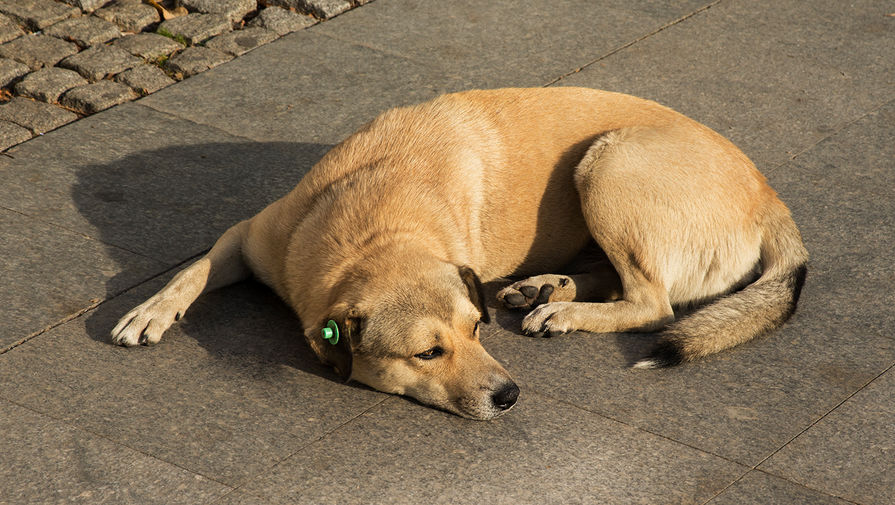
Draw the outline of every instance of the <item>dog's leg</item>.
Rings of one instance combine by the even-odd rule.
[[[621,281],[611,264],[607,260],[605,264],[596,266],[591,272],[565,275],[561,274],[549,274],[534,276],[514,283],[504,288],[497,294],[497,298],[509,309],[531,309],[546,303],[565,301],[598,301],[603,302],[619,300],[622,294]]]
[[[575,178],[582,205],[582,211],[592,235],[614,266],[621,282],[622,298],[608,303],[588,303],[569,301],[556,301],[538,306],[523,319],[523,332],[534,335],[557,334],[577,330],[596,332],[649,331],[660,329],[674,318],[663,271],[669,250],[680,246],[673,230],[675,216],[665,217],[671,222],[662,222],[668,208],[666,194],[674,189],[661,181],[651,182],[663,167],[667,145],[663,144],[663,137],[647,130],[634,129],[608,133],[594,143],[576,169]]]
[[[577,330],[597,332],[644,331],[656,330],[673,320],[673,311],[663,286],[651,281],[640,266],[635,264],[627,264],[623,258],[619,258],[620,275],[624,298],[616,301],[601,303],[562,301],[549,302],[538,306],[524,318],[522,327],[525,333],[536,336],[550,336]]]
[[[149,299],[125,315],[111,332],[112,340],[116,343],[127,346],[157,343],[166,329],[175,321],[179,319],[200,294],[228,285],[248,277],[251,273],[242,256],[242,246],[244,237],[248,233],[249,221],[244,221],[227,230],[206,255],[178,274],[160,291]]]

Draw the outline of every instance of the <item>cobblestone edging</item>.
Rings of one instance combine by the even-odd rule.
[[[90,114],[150,94],[176,82],[221,64],[293,31],[300,30],[372,0],[158,0],[0,0],[0,151]]]

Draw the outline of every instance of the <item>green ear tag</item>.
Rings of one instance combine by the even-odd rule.
[[[335,345],[339,342],[339,331],[337,323],[330,319],[327,323],[326,327],[322,328],[322,338],[330,343],[330,344]]]

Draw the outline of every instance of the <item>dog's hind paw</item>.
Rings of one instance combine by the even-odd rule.
[[[531,277],[508,286],[500,291],[497,295],[498,300],[511,309],[532,309],[546,303],[561,301],[570,301],[574,299],[575,293],[574,283],[570,277],[563,275],[548,274]]]

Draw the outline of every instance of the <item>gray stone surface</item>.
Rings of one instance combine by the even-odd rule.
[[[108,0],[60,0],[69,4],[77,7],[83,11],[89,12],[93,11],[102,6],[108,2]]]
[[[762,472],[753,470],[719,495],[707,503],[707,505],[742,505],[746,504],[775,505],[848,505],[848,502],[815,490],[809,489],[789,481],[772,476]]]
[[[45,133],[77,119],[75,114],[56,106],[19,97],[13,97],[10,101],[0,104],[0,119],[15,123],[32,131],[37,134]]]
[[[876,503],[891,486],[892,365],[895,361],[891,252],[893,204],[892,140],[892,25],[876,3],[870,2],[720,2],[680,21],[708,3],[541,1],[527,3],[382,0],[289,36],[134,103],[123,104],[11,148],[0,159],[0,211],[23,218],[0,232],[0,261],[0,279],[0,293],[15,301],[20,284],[36,287],[23,306],[0,302],[0,337],[27,343],[0,348],[0,410],[7,399],[35,416],[9,415],[3,429],[23,432],[0,450],[0,480],[14,479],[15,503],[43,502],[348,503],[797,503]],[[643,335],[578,335],[538,341],[518,335],[518,316],[501,310],[483,332],[484,345],[504,361],[523,388],[519,406],[495,422],[472,422],[339,381],[313,358],[300,338],[301,325],[268,290],[248,282],[202,297],[158,347],[122,349],[104,343],[115,319],[174,275],[142,281],[205,250],[224,229],[286,192],[328,147],[387,107],[425,100],[445,90],[494,85],[536,86],[558,80],[643,94],[680,109],[733,137],[761,166],[792,210],[813,258],[799,311],[782,331],[716,357],[675,370],[640,373],[625,368],[653,340]],[[65,446],[41,418],[78,430],[85,459],[63,459],[55,481],[53,453],[16,448]],[[92,467],[128,468],[133,455],[139,478],[108,477],[106,488],[94,489]],[[200,485],[180,487],[182,475],[200,475],[236,489],[220,498]],[[68,294],[63,307],[85,313],[44,332],[45,327],[72,315],[44,292]],[[83,448],[95,438],[103,442],[100,464]],[[138,260],[157,259],[141,270]]]
[[[513,372],[523,390],[534,390],[553,397],[574,399],[575,404],[587,410],[750,466],[758,464],[891,364],[895,346],[890,338],[865,334],[861,324],[832,322],[825,316],[828,305],[824,288],[808,280],[798,314],[786,327],[764,338],[690,366],[645,373],[628,368],[655,342],[651,335],[574,333],[553,339],[535,339],[519,335],[520,317],[498,310],[497,323],[510,331],[499,330],[484,339],[485,347]]]
[[[65,19],[79,15],[80,11],[74,7],[50,0],[0,0],[0,12],[8,16],[20,24],[27,27],[32,31],[38,31]]]
[[[233,487],[259,474],[382,401],[387,395],[345,384],[317,362],[300,335],[301,329],[293,315],[269,290],[257,285],[242,285],[216,294],[195,305],[158,346],[126,349],[106,341],[108,325],[162,284],[155,280],[144,287],[108,302],[87,316],[57,328],[9,351],[0,358],[0,380],[4,385],[0,398],[13,398],[20,405],[66,420],[94,433],[159,459]],[[711,475],[724,475],[731,470],[722,464],[721,469],[705,469]]]
[[[60,62],[59,66],[75,70],[90,81],[99,81],[109,75],[113,75],[143,63],[141,59],[130,54],[119,47],[101,45],[88,48],[75,55],[66,58]]]
[[[210,47],[196,46],[192,46],[172,56],[165,64],[168,70],[172,72],[180,78],[189,77],[214,67],[230,60],[232,56],[216,49]]]
[[[122,36],[116,24],[95,16],[83,16],[59,22],[43,30],[45,34],[53,36],[76,43],[82,48],[103,43]]]
[[[895,388],[895,372],[891,369],[876,380],[772,457],[759,468],[763,470],[846,499],[857,503],[885,505],[891,503],[892,490],[895,485]]]
[[[249,22],[250,26],[258,26],[272,30],[276,32],[281,36],[291,32],[300,30],[313,25],[318,21],[312,17],[296,12],[287,9],[274,6],[263,8],[256,17]]]
[[[18,95],[33,98],[45,102],[51,103],[56,102],[61,94],[70,89],[88,83],[85,79],[76,72],[58,67],[50,67],[31,73],[15,85],[15,91]]]
[[[665,503],[703,503],[747,470],[741,466],[606,419],[590,415],[550,398],[531,393],[523,395],[512,412],[493,422],[474,423],[394,396],[276,467],[271,473],[241,488],[245,495],[228,497],[222,503],[408,503],[478,504],[487,503],[653,503],[658,496]],[[631,473],[628,466],[648,465],[652,470],[648,475]],[[339,475],[339,485],[333,486],[333,475]],[[408,478],[414,472],[418,478]]]
[[[793,203],[795,216],[802,224],[806,240],[814,254],[815,273],[812,280],[826,291],[826,308],[833,332],[845,326],[859,327],[861,338],[878,335],[891,339],[895,318],[890,309],[895,299],[889,287],[895,274],[891,261],[886,260],[893,239],[892,220],[895,210],[892,194],[895,176],[890,168],[895,149],[886,139],[891,138],[895,121],[895,105],[891,102],[879,110],[856,122],[796,159],[791,170],[778,169],[771,174],[779,185],[791,191],[799,190],[799,197]],[[889,370],[760,466],[763,470],[859,503],[887,503],[895,486],[895,397],[895,374]],[[892,365],[895,361],[895,351],[883,346],[874,350]]]
[[[115,41],[114,45],[122,49],[135,56],[150,60],[169,55],[175,51],[185,48],[182,44],[167,37],[154,33],[139,33],[137,34],[129,35]]]
[[[157,32],[167,36],[182,37],[191,45],[200,43],[210,38],[232,29],[231,22],[227,16],[220,14],[210,14],[192,13],[188,15],[164,21],[158,27]]]
[[[116,0],[95,11],[94,14],[101,18],[114,23],[120,27],[123,31],[130,32],[139,32],[147,28],[148,26],[161,20],[157,10],[149,5],[142,2],[142,0]]]
[[[30,67],[20,62],[7,58],[0,58],[0,87],[6,87],[19,78],[30,72]]]
[[[241,30],[229,32],[218,36],[206,42],[206,46],[234,56],[239,56],[255,48],[268,43],[278,38],[278,34],[275,31],[259,27],[249,27]]]
[[[293,186],[331,146],[297,142],[255,142],[128,102],[10,150],[12,158],[0,156],[3,178],[0,188],[0,207],[29,215],[110,245],[108,253],[117,259],[120,251],[129,251],[173,265],[206,250],[230,225],[254,215]],[[122,254],[119,263],[127,267],[132,260]]]
[[[4,120],[0,120],[0,152],[12,146],[30,139],[32,135],[30,131],[14,123]]]
[[[443,92],[462,89],[462,85],[454,78],[424,65],[352,44],[333,40],[315,33],[316,29],[300,31],[261,47],[210,72],[216,79],[192,78],[142,99],[146,105],[201,124],[214,125],[230,133],[261,141],[290,141],[334,144],[382,111],[385,103],[392,105],[410,104],[432,98]],[[205,97],[203,103],[196,103],[195,96]],[[352,72],[342,71],[345,65],[351,66]],[[276,117],[276,127],[272,126],[269,119]]]
[[[352,7],[351,2],[344,0],[269,0],[267,5],[277,6],[299,10],[317,16],[318,18],[325,19],[338,15],[348,10]]]
[[[103,80],[76,87],[66,92],[59,100],[60,104],[84,114],[92,114],[108,108],[137,98],[137,94],[127,85],[109,80]]]
[[[78,52],[78,47],[73,43],[43,34],[33,34],[21,37],[0,45],[0,57],[13,59],[29,66],[33,71],[40,68],[53,66],[64,58]]]
[[[50,224],[38,218],[21,214],[0,208],[0,254],[4,258],[0,270],[4,282],[0,288],[4,331],[0,332],[0,351],[55,323],[74,315],[109,296],[113,296],[165,267],[162,263],[119,249],[113,250],[100,242]],[[10,170],[14,167],[8,157],[0,170]]]
[[[463,88],[517,86],[521,83],[531,86],[541,86],[657,29],[708,3],[701,0],[687,0],[679,2],[654,2],[647,0],[620,2],[574,2],[566,0],[560,5],[554,0],[530,0],[522,10],[516,0],[494,0],[487,2],[418,2],[414,0],[393,0],[384,2],[373,2],[363,7],[364,16],[346,15],[339,23],[323,23],[314,29],[321,33],[390,54],[396,54],[463,79]],[[399,19],[400,29],[394,27]]]
[[[154,65],[144,64],[128,70],[117,75],[114,79],[130,87],[140,95],[146,95],[154,92],[176,82],[165,74],[163,71]]]
[[[730,138],[763,170],[784,163],[794,155],[891,98],[891,84],[886,76],[895,72],[895,41],[892,19],[878,14],[873,0],[863,0],[846,5],[823,1],[806,10],[801,3],[762,0],[748,3],[722,2],[686,21],[686,29],[669,28],[561,81],[562,85],[589,86],[630,93],[658,101],[695,118]],[[834,36],[830,37],[830,20],[841,18]],[[723,55],[738,54],[734,59]],[[752,51],[742,51],[748,45]]]
[[[64,503],[193,504],[216,498],[230,491],[228,487],[64,423],[7,401],[0,400],[0,429],[5,436],[0,437],[0,451],[4,456],[4,462],[0,466],[0,479],[4,484],[0,499],[9,504]],[[139,476],[139,486],[132,486],[135,476]]]
[[[13,21],[8,17],[0,13],[0,43],[3,43],[19,37],[25,33],[18,24]]]
[[[209,13],[222,14],[227,15],[231,22],[236,22],[241,20],[248,14],[257,9],[257,4],[256,0],[182,0],[182,5],[191,11],[196,11],[202,13]]]

